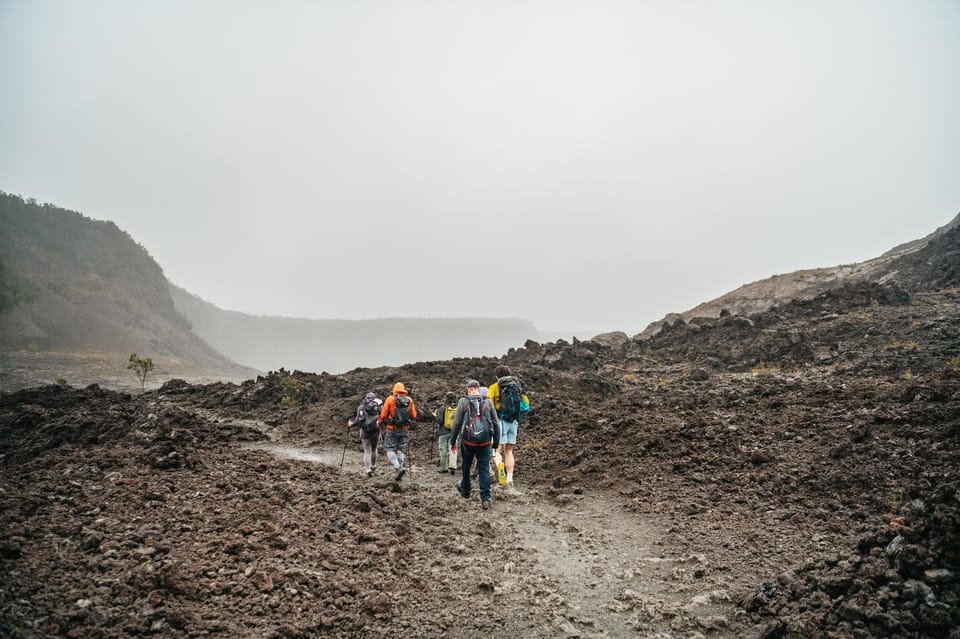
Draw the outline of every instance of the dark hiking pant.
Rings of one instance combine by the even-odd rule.
[[[480,446],[472,446],[461,444],[462,466],[461,488],[464,495],[469,495],[471,490],[471,466],[476,459],[478,471],[478,482],[481,501],[486,501],[490,499],[490,476],[489,469],[490,445]]]

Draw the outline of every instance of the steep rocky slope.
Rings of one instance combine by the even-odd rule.
[[[960,213],[954,219],[924,238],[902,244],[878,257],[864,262],[833,267],[802,270],[780,275],[744,285],[716,299],[705,302],[681,313],[673,313],[647,327],[641,335],[648,336],[657,333],[663,325],[681,318],[687,322],[695,318],[717,318],[723,312],[746,316],[794,301],[809,300],[824,292],[843,286],[872,282],[897,284],[909,291],[926,290],[948,286],[950,281],[957,281],[957,272],[944,273],[940,265],[956,264],[956,254],[960,249]],[[926,262],[932,257],[933,263]]]
[[[32,384],[49,383],[61,375],[74,383],[113,380],[123,376],[127,357],[132,351],[153,358],[163,373],[197,379],[210,378],[244,379],[257,371],[236,365],[193,333],[188,322],[174,307],[163,272],[146,250],[111,222],[97,221],[51,205],[40,205],[0,192],[0,375],[0,388],[9,390]]]

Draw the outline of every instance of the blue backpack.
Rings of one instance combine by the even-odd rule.
[[[502,418],[507,421],[514,421],[518,420],[521,414],[521,406],[523,390],[518,379],[512,376],[504,376],[498,380],[499,402],[499,413]]]

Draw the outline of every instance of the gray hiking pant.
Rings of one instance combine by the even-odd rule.
[[[363,447],[363,461],[364,471],[367,472],[375,468],[377,460],[377,447],[379,436],[371,440],[361,435],[361,440]]]

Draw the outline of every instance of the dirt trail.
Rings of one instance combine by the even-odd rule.
[[[688,636],[691,631],[717,630],[725,626],[732,610],[722,605],[729,601],[729,595],[712,581],[704,579],[706,558],[701,556],[682,557],[667,549],[656,527],[638,516],[624,511],[614,503],[600,496],[580,497],[570,503],[558,504],[535,492],[521,507],[515,520],[522,539],[538,556],[540,569],[557,583],[566,600],[568,634],[586,636],[621,636],[639,632],[656,635],[670,629],[664,636]]]
[[[643,635],[651,637],[734,636],[728,627],[734,611],[730,594],[716,578],[707,577],[706,556],[679,556],[666,546],[659,527],[599,494],[567,495],[529,486],[511,496],[495,485],[493,489],[494,509],[488,513],[509,548],[495,592],[506,599],[534,599],[540,603],[524,623],[542,635],[562,637],[618,637]],[[362,456],[354,449],[326,449],[278,443],[262,443],[247,445],[279,457],[338,467],[343,455],[343,474],[362,474]],[[437,495],[452,517],[462,517],[466,505],[453,488],[458,477],[436,473],[433,465],[411,464],[406,484]],[[392,478],[392,471],[383,459],[378,473],[381,480]],[[480,507],[474,498],[465,509]]]

